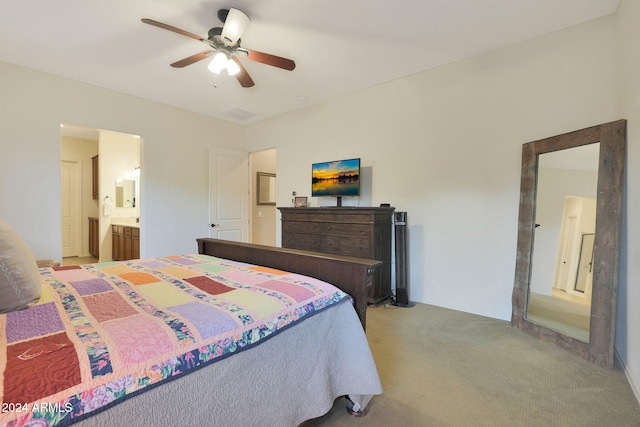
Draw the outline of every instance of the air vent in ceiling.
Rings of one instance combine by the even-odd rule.
[[[234,107],[219,114],[222,116],[230,119],[242,121],[253,117],[257,114],[250,112]]]

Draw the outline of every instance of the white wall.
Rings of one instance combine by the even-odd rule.
[[[141,240],[141,256],[160,256],[179,253],[197,252],[196,237],[208,236],[208,151],[211,146],[242,148],[243,131],[240,126],[74,81],[0,62],[0,171],[0,218],[14,228],[27,242],[37,259],[61,259],[60,196],[60,122],[66,122],[90,127],[140,135],[143,139],[141,165],[142,169]]]
[[[522,143],[618,119],[615,79],[615,17],[608,17],[497,51],[368,89],[249,126],[246,134],[248,150],[252,151],[275,146],[278,152],[278,204],[288,206],[293,189],[300,195],[310,195],[309,167],[312,162],[361,156],[363,166],[371,168],[371,205],[389,202],[399,210],[408,212],[410,273],[409,288],[410,299],[506,320],[511,317],[511,297],[514,277]]]
[[[620,108],[623,112],[623,117],[628,120],[627,139],[627,161],[622,231],[622,248],[619,293],[617,309],[616,338],[616,352],[625,365],[625,370],[636,395],[640,399],[640,334],[637,329],[640,324],[640,273],[640,202],[640,51],[637,44],[640,39],[640,3],[636,0],[621,0],[617,15],[617,25],[619,72],[618,76]]]

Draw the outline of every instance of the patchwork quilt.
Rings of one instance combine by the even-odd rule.
[[[349,297],[334,286],[312,278],[282,271],[201,255],[184,255],[171,257],[41,269],[43,292],[39,303],[27,309],[0,315],[0,398],[1,402],[0,425],[7,426],[37,425],[42,426],[66,425],[147,389],[253,346],[304,319]]]

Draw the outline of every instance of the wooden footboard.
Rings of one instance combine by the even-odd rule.
[[[207,238],[197,238],[199,253],[227,259],[259,265],[310,276],[330,283],[344,291],[354,299],[354,305],[363,327],[366,328],[366,315],[368,288],[371,284],[374,271],[382,265],[382,261],[326,254],[322,253],[236,242]]]

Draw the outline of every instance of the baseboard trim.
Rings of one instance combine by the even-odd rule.
[[[618,352],[616,347],[614,350],[615,357],[625,375],[635,397],[640,406],[640,387],[635,382],[633,378],[630,374],[627,366],[625,362]]]

